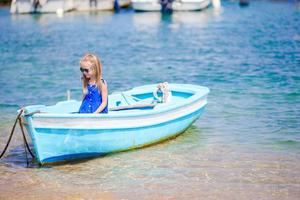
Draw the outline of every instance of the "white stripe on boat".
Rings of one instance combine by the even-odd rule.
[[[33,124],[32,124],[34,128],[64,128],[81,129],[85,127],[89,127],[89,129],[101,129],[128,128],[148,126],[166,122],[178,118],[178,117],[187,115],[196,111],[206,105],[207,101],[205,98],[201,100],[187,106],[176,109],[169,112],[149,115],[144,116],[140,117],[141,116],[129,117],[123,117],[109,118],[105,116],[99,116],[99,118],[92,117],[80,118],[73,118],[74,114],[70,114],[70,117],[57,118],[53,117],[46,117],[51,114],[40,114],[36,117],[33,118]],[[79,115],[84,115],[83,113]]]

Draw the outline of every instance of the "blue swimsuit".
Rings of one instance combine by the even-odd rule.
[[[98,109],[102,102],[102,96],[98,89],[96,85],[88,85],[87,88],[88,88],[88,92],[83,100],[79,110],[79,113],[92,113],[96,111]],[[106,107],[99,113],[108,113],[108,101]]]

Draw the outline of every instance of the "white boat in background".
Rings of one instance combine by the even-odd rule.
[[[114,10],[116,6],[121,8],[124,7],[128,7],[130,4],[130,0],[12,0],[10,12],[14,14],[19,13],[19,14],[30,13],[62,13],[74,10],[83,11],[91,11],[110,10]]]
[[[73,0],[12,0],[11,4],[10,11],[13,14],[38,13],[50,13],[67,12],[75,9]]]
[[[170,8],[168,9],[175,11],[194,11],[201,10],[209,6],[211,2],[211,0],[174,0],[174,1],[170,3]],[[134,10],[139,11],[161,11],[162,9],[162,4],[160,0],[132,0],[132,6]]]
[[[81,11],[93,11],[110,10],[114,10],[116,5],[116,4],[115,0],[74,0],[74,4],[76,8],[76,10]],[[130,4],[130,0],[117,0],[117,6],[121,8],[128,7]]]

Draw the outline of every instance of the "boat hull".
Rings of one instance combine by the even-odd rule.
[[[45,1],[42,6],[37,6],[36,9],[35,9],[33,4],[31,0],[13,0],[11,4],[10,11],[13,14],[17,14],[36,13],[51,13],[64,12],[68,12],[74,10],[75,8],[74,4],[72,0],[55,0]]]
[[[196,11],[204,9],[208,7],[210,3],[210,1],[208,0],[204,1],[196,2],[197,1],[189,2],[179,2],[175,1],[172,5],[172,9],[175,11]]]
[[[96,129],[92,130],[72,129],[55,129],[39,128],[31,131],[32,138],[34,138],[34,149],[37,150],[36,153],[38,161],[42,164],[57,162],[61,162],[74,159],[79,159],[103,155],[114,152],[129,150],[146,146],[163,141],[169,138],[174,137],[181,133],[189,127],[200,115],[204,111],[204,107],[195,112],[172,121],[146,127],[142,127],[118,129]]]
[[[173,11],[196,11],[204,9],[209,6],[210,2],[210,0],[197,1],[193,0],[191,1],[175,1],[173,2],[171,7]],[[162,8],[160,3],[158,2],[160,1],[153,0],[147,1],[136,0],[132,1],[132,6],[134,10],[139,11],[161,11]]]
[[[41,6],[37,6],[35,10],[32,0],[13,0],[11,4],[10,12],[13,14],[39,13],[53,13],[66,12],[74,10],[81,11],[95,11],[114,10],[114,0],[91,0],[93,1],[87,0],[42,0],[44,1]],[[121,8],[130,6],[130,0],[118,0],[119,5]]]
[[[111,11],[115,9],[114,6],[114,0],[104,0],[98,1],[96,0],[92,1],[82,0],[74,0],[74,3],[77,11],[105,11],[105,10],[109,11],[109,10]],[[119,6],[122,8],[128,7],[130,4],[130,0],[118,0]]]
[[[154,1],[149,2],[147,1],[132,1],[132,8],[136,11],[159,11],[161,10],[161,6],[158,2]]]

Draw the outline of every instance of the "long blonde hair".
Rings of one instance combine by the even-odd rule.
[[[91,53],[87,53],[81,58],[80,62],[80,66],[85,67],[87,67],[95,71],[95,77],[96,85],[99,91],[101,92],[102,88],[102,65],[100,60],[96,55]],[[88,93],[88,89],[87,88],[89,81],[90,80],[83,75],[82,76],[82,80],[83,86],[82,84],[83,96],[84,96]]]

